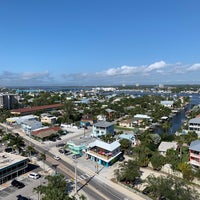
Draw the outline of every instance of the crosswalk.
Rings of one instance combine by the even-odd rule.
[[[80,176],[79,175],[78,180],[85,180],[90,178],[91,177],[87,174],[84,174]]]
[[[77,180],[78,182],[84,180],[88,180],[91,176],[86,173],[87,174],[83,174],[79,176],[77,176]],[[71,183],[75,182],[74,181],[74,179],[66,179],[66,182]]]

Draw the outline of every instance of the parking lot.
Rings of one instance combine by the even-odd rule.
[[[24,187],[20,189],[19,189],[10,185],[11,181],[8,182],[2,185],[1,184],[0,195],[0,200],[15,200],[18,198],[15,196],[20,195],[25,196],[31,198],[31,200],[37,200],[38,198],[38,194],[34,192],[33,191],[34,188],[42,184],[45,184],[46,182],[46,181],[43,176],[38,179],[34,179],[28,178],[27,174],[24,175],[19,177],[18,176],[18,180],[26,185]]]

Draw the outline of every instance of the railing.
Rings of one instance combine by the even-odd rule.
[[[197,166],[199,166],[200,168],[200,163],[194,160],[190,160],[190,164]]]
[[[200,154],[192,153],[190,153],[190,157],[193,156],[191,157],[195,157],[200,159]]]
[[[91,150],[88,150],[88,152],[102,158],[108,160],[113,156],[110,155],[103,155]]]

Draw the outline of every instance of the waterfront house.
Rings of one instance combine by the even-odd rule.
[[[93,125],[93,130],[91,136],[93,137],[97,137],[108,134],[114,134],[114,123],[112,122],[102,121],[100,121],[94,124]]]
[[[188,125],[188,130],[191,131],[195,131],[198,135],[199,137],[200,135],[200,118],[192,118],[194,119],[190,119]]]
[[[106,167],[110,166],[118,160],[121,155],[120,144],[118,141],[115,141],[111,143],[107,143],[100,140],[95,140],[95,141],[89,144],[87,149],[86,152],[86,158],[89,159],[90,159],[100,165],[102,165]]]
[[[194,140],[196,141],[192,141],[189,147],[190,157],[190,164],[196,167],[200,167],[200,140]]]
[[[151,117],[147,115],[141,114],[136,114],[135,116],[134,114],[133,122],[133,126],[136,125],[140,125],[138,126],[143,125],[145,124],[144,121],[149,121],[147,122],[152,121]]]

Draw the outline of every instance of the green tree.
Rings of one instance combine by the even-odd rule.
[[[139,168],[139,167],[136,161],[132,160],[127,160],[129,161],[125,161],[119,165],[119,167],[114,173],[117,180],[121,182],[132,183],[133,183],[133,182],[136,178],[140,177]]]
[[[152,165],[154,170],[160,170],[165,163],[165,157],[156,152],[155,152],[150,159]]]
[[[119,142],[121,146],[120,146],[122,151],[126,152],[129,148],[130,150],[130,148],[132,144],[132,142],[130,140],[126,139],[121,139]]]
[[[179,163],[178,165],[178,169],[182,172],[184,180],[185,179],[191,181],[194,179],[194,173],[190,164],[186,163]]]
[[[48,182],[48,184],[46,185],[40,185],[37,187],[33,190],[42,195],[42,200],[75,200],[75,197],[69,197],[68,193],[66,191],[66,182],[63,175],[59,174],[55,175],[57,176],[46,176],[45,178]]]
[[[178,164],[180,163],[179,152],[173,149],[168,149],[166,153],[166,163],[172,164],[171,165],[172,170],[177,170],[178,168]]]
[[[151,196],[155,198],[159,198],[164,197],[167,199],[172,200],[196,200],[200,198],[200,197],[196,190],[191,187],[183,180],[175,178],[173,178],[170,176],[165,177],[163,176],[156,177],[152,175],[147,177],[146,181],[151,192]]]
[[[63,107],[63,113],[64,111],[63,116],[63,122],[70,123],[70,116],[72,115],[73,107],[74,105],[72,101],[65,101]]]

